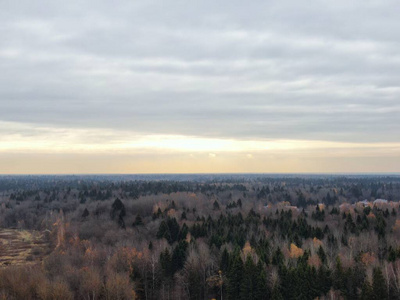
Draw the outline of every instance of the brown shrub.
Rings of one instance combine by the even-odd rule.
[[[135,299],[136,297],[133,287],[130,281],[129,275],[127,273],[123,274],[119,274],[113,272],[108,274],[105,286],[105,299],[110,300],[116,300]]]

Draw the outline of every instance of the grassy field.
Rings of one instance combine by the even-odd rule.
[[[0,267],[10,265],[20,265],[33,264],[42,260],[49,250],[49,246],[46,242],[42,233],[35,231],[30,231],[15,229],[0,229]]]

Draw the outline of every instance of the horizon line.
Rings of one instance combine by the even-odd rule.
[[[0,174],[0,176],[130,176],[157,175],[392,175],[399,176],[400,172],[192,172],[184,173],[159,172],[155,173],[14,173],[8,173]]]

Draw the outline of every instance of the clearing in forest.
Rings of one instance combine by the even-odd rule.
[[[42,260],[49,250],[49,246],[45,239],[43,234],[37,231],[31,231],[15,229],[0,229],[0,267],[10,265],[22,265],[33,264]]]

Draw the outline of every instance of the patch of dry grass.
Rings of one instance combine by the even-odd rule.
[[[49,246],[44,240],[43,235],[38,232],[24,230],[12,229],[0,229],[0,266],[13,265],[22,265],[33,264],[42,260],[45,253]]]

